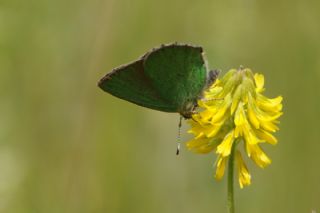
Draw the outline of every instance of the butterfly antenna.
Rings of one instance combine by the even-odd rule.
[[[181,142],[180,144],[181,138],[181,134],[182,120],[182,116],[180,116],[178,128],[178,132],[177,145],[176,155],[179,155],[180,151],[180,150]]]

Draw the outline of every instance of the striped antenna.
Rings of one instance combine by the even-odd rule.
[[[180,148],[181,144],[180,146],[181,142],[181,134],[182,120],[182,116],[180,116],[178,128],[178,132],[177,145],[176,155],[179,155],[180,151]]]

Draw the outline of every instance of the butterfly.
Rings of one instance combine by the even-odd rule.
[[[187,119],[191,118],[194,113],[197,106],[197,101],[203,97],[204,90],[214,83],[217,77],[219,72],[215,70],[208,71],[208,67],[204,55],[203,48],[199,46],[195,46],[184,44],[173,43],[155,48],[145,54],[137,60],[125,65],[116,68],[106,75],[98,82],[98,86],[104,91],[109,93],[114,96],[144,107],[165,112],[176,112]]]

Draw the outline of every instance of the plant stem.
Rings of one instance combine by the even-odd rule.
[[[236,144],[234,143],[232,147],[228,163],[228,201],[227,205],[228,209],[228,213],[235,213],[234,200],[234,160],[235,150]]]

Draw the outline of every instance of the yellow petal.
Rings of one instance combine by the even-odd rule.
[[[219,131],[222,126],[222,124],[225,122],[223,121],[221,122],[216,124],[212,124],[209,128],[206,129],[205,134],[206,136],[211,138],[216,136],[216,135]]]
[[[236,126],[235,131],[235,138],[238,138],[240,136],[244,136],[248,140],[252,141],[254,138],[253,139],[251,138],[252,136],[250,135],[251,127],[248,122],[245,114],[243,110],[242,109],[237,118],[237,114],[236,112],[235,121]]]
[[[240,136],[243,136],[243,126],[236,126],[235,129],[234,137],[237,138]]]
[[[254,97],[255,99],[256,94],[255,90],[255,86],[252,80],[248,78],[245,78],[242,83],[243,87],[242,100],[245,104],[246,103],[248,102],[248,95],[250,95]]]
[[[239,85],[236,90],[233,96],[233,98],[231,108],[231,115],[233,115],[233,114],[237,108],[238,106],[238,104],[241,98],[242,90],[242,85]]]
[[[265,122],[261,122],[261,126],[264,130],[272,132],[275,132],[279,130],[279,128],[272,122],[267,121]]]
[[[208,90],[203,94],[205,94],[204,96],[206,100],[211,100],[209,99],[217,98],[217,95],[218,97],[220,93],[223,89],[223,87],[217,86],[213,86],[208,89],[210,90]]]
[[[236,126],[240,126],[245,124],[246,122],[246,118],[245,113],[243,108],[243,104],[241,101],[238,106],[238,110],[237,108],[234,119],[234,122]]]
[[[260,93],[264,91],[264,76],[261,74],[256,73],[254,76],[256,86],[256,90],[259,94]]]
[[[205,145],[200,146],[195,149],[192,150],[195,152],[201,154],[206,154],[214,150],[216,148],[213,146],[211,146],[207,144],[203,144]]]
[[[187,122],[191,124],[192,127],[189,131],[188,129],[188,133],[190,133],[196,136],[197,137],[199,137],[199,134],[203,134],[203,133],[205,129],[203,126],[196,122],[191,119]]]
[[[275,98],[271,99],[264,97],[266,96],[261,95],[257,95],[257,103],[260,108],[265,111],[278,112],[282,110],[282,105],[281,103],[283,98],[281,97],[283,96],[279,96]]]
[[[210,110],[205,110],[197,114],[200,116],[198,117],[201,121],[202,123],[204,122],[208,122],[208,120],[210,120],[214,114],[216,112],[214,112]]]
[[[243,187],[251,184],[251,176],[244,162],[240,152],[238,150],[236,153],[236,159],[238,170],[239,183],[241,188],[243,188]]]
[[[244,127],[243,133],[244,137],[246,143],[251,144],[256,144],[260,142],[260,141],[256,136],[252,130],[249,125],[244,125],[245,129]]]
[[[262,112],[258,113],[257,112],[257,116],[260,121],[273,121],[280,117],[283,113],[281,112],[274,113],[272,116],[270,112],[269,114]]]
[[[194,149],[205,144],[208,144],[210,140],[209,138],[203,138],[199,139],[193,139],[187,142],[186,145],[189,150]]]
[[[282,114],[282,112],[269,109],[269,111],[265,111],[258,106],[257,101],[256,101],[249,95],[248,114],[249,118],[252,123],[257,129],[259,128],[258,123],[265,121],[271,121],[275,120],[281,116]]]
[[[234,131],[232,130],[231,132],[227,134],[221,144],[217,147],[217,151],[216,152],[224,157],[228,156],[229,155],[230,155],[231,150],[234,139]]]
[[[219,155],[216,166],[216,172],[215,177],[217,180],[221,180],[221,179],[224,175],[226,164],[227,159],[228,159],[227,157],[223,157],[220,155]]]
[[[215,123],[220,122],[223,118],[225,115],[225,114],[231,103],[231,96],[229,93],[224,99],[224,100],[219,109],[216,113],[217,114],[213,115],[211,122],[212,124]]]
[[[232,69],[230,70],[225,74],[221,80],[221,82],[224,86],[230,79],[231,78],[235,75],[233,74],[236,74],[238,72],[237,69]]]
[[[251,104],[249,100],[248,109],[248,115],[250,123],[257,129],[259,129],[260,125],[260,123],[257,117],[252,105],[254,104],[252,102]]]
[[[261,129],[259,130],[255,130],[255,132],[258,138],[259,138],[273,145],[277,144],[277,139],[270,133]]]
[[[271,160],[270,159],[262,150],[259,145],[255,144],[256,145],[248,145],[251,146],[251,158],[259,167],[264,168],[270,164],[271,164]]]

